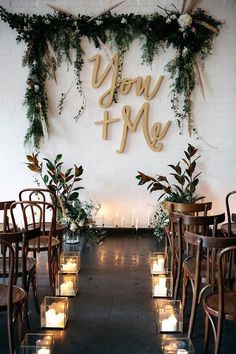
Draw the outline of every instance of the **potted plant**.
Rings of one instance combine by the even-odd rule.
[[[40,162],[37,154],[27,155],[27,167],[36,174],[35,177],[35,181],[38,186],[40,185],[39,176],[47,188],[55,192],[57,196],[57,220],[61,222],[66,227],[66,238],[69,243],[75,242],[79,242],[79,233],[83,234],[83,237],[88,238],[95,237],[100,242],[101,231],[96,228],[96,224],[94,220],[94,217],[101,206],[93,204],[92,201],[88,202],[81,202],[79,199],[79,190],[84,189],[79,184],[82,179],[83,167],[74,164],[74,167],[70,168],[63,172],[63,168],[62,154],[57,154],[53,162],[45,157]]]
[[[145,174],[139,171],[136,177],[138,180],[138,185],[143,185],[147,183],[148,185],[147,189],[151,192],[158,191],[162,192],[157,201],[162,201],[158,206],[154,216],[154,234],[157,236],[162,236],[164,228],[168,223],[168,216],[164,209],[169,210],[170,204],[177,203],[194,203],[204,198],[203,196],[198,196],[196,193],[196,188],[199,182],[199,176],[202,172],[196,173],[197,160],[201,157],[197,153],[198,149],[190,144],[189,143],[187,148],[184,152],[185,157],[180,160],[176,165],[172,164],[167,165],[173,170],[170,174],[175,181],[171,184],[167,177],[162,175],[157,175],[157,177],[153,177]]]

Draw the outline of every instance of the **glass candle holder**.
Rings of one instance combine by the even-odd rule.
[[[58,272],[56,276],[56,289],[55,287],[56,292],[56,296],[76,296],[76,295],[78,291],[78,273],[68,273],[70,274]]]
[[[26,333],[26,334],[21,344],[20,349],[20,353],[23,354],[52,354],[53,340],[53,334],[43,333]]]
[[[161,344],[162,352],[162,353],[167,354],[194,354],[195,352],[192,342],[190,338],[183,338],[169,337],[163,336]]]
[[[180,300],[158,300],[157,303],[157,321],[158,331],[159,333],[178,332],[182,333],[183,329],[183,315],[182,304]]]
[[[163,253],[156,253],[150,257],[150,273],[151,275],[158,274],[162,274],[167,272],[167,262]]]
[[[172,296],[172,285],[173,279],[172,281],[172,276],[171,272],[167,272],[164,274],[153,274],[152,277],[152,297],[159,297],[163,298],[167,297],[167,298]]]
[[[66,253],[63,253],[60,258],[60,272],[69,273],[74,273],[79,272],[80,268],[80,253],[78,252],[70,252]]]
[[[68,298],[66,297],[49,297],[45,296],[40,307],[41,311],[41,327],[44,328],[53,328],[64,329],[68,320]]]

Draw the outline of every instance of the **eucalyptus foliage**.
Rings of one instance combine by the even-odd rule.
[[[182,128],[183,120],[187,119],[190,124],[190,132],[193,127],[191,115],[191,94],[196,82],[196,76],[194,62],[195,57],[198,53],[203,61],[211,51],[214,36],[218,34],[221,22],[213,18],[200,8],[191,12],[191,24],[178,21],[183,16],[174,6],[172,11],[163,8],[164,14],[155,13],[150,15],[112,14],[109,11],[98,17],[79,15],[76,18],[61,12],[43,15],[13,14],[0,6],[0,18],[12,28],[17,31],[17,42],[26,42],[26,50],[23,59],[23,65],[28,65],[29,71],[25,100],[29,125],[25,138],[25,143],[31,143],[35,146],[39,146],[40,140],[45,134],[48,124],[47,112],[49,107],[45,85],[46,80],[51,79],[56,80],[56,70],[64,60],[73,65],[76,76],[76,84],[80,94],[83,98],[83,103],[76,117],[77,120],[85,108],[85,100],[80,76],[84,61],[84,51],[81,45],[81,38],[86,37],[94,43],[95,47],[100,48],[102,43],[111,45],[113,49],[118,51],[122,59],[134,40],[138,38],[140,42],[142,61],[146,64],[151,64],[160,50],[172,45],[177,51],[176,56],[167,64],[166,69],[170,76],[172,97],[171,102],[179,127]],[[62,93],[59,105],[59,113],[61,113],[67,93]],[[117,100],[117,93],[113,100]]]

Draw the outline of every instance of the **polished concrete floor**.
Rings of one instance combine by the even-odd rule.
[[[69,299],[69,320],[65,330],[49,331],[54,333],[54,354],[78,354],[82,353],[89,354],[143,354],[147,353],[154,354],[160,353],[161,338],[157,332],[155,302],[151,297],[151,282],[148,259],[150,252],[157,249],[157,244],[154,238],[147,236],[139,236],[131,235],[126,237],[117,235],[113,237],[107,237],[102,245],[87,243],[83,248],[81,260],[81,270],[79,278],[79,292],[77,296]],[[234,323],[227,323],[224,329],[224,339],[221,353],[228,354],[236,352],[236,328]],[[196,353],[201,353],[204,331],[204,322],[200,305],[193,338]],[[44,272],[44,259],[40,258],[40,270],[38,276],[38,282],[40,299],[46,295],[50,295],[46,274]],[[0,317],[0,354],[7,354],[6,322],[4,317]],[[31,332],[46,332],[40,326],[40,319],[31,303],[30,312]],[[184,335],[186,335],[189,308],[184,318]],[[212,354],[212,345],[208,351]]]

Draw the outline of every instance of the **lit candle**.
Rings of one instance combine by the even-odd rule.
[[[42,348],[38,350],[37,349],[37,354],[50,354],[50,349]]]
[[[136,220],[136,230],[138,230],[139,219],[137,217]]]
[[[147,223],[148,227],[150,227],[150,212],[148,210]]]
[[[168,318],[163,320],[162,323],[162,331],[167,332],[171,332],[176,331],[177,324],[177,320],[175,316],[173,315],[175,314],[171,314]]]
[[[47,313],[45,314],[46,320],[46,327],[53,327],[55,328],[60,327],[64,327],[64,313],[61,312],[61,313],[56,314],[56,310],[53,308],[52,308],[45,312]]]
[[[74,290],[73,281],[67,280],[69,281],[66,281],[60,285],[60,295],[66,295],[64,296],[68,295],[66,296],[74,295]]]
[[[123,229],[124,225],[124,216],[122,216],[121,221],[121,226]]]
[[[63,264],[62,265],[62,271],[67,272],[76,272],[77,268],[77,264],[76,262],[72,262],[72,260],[69,260],[67,263]]]
[[[166,278],[165,276],[161,276],[158,278],[158,282],[154,287],[153,292],[153,296],[162,297],[166,297],[167,295]]]
[[[132,209],[132,227],[134,227],[134,211]]]
[[[160,257],[157,260],[153,261],[152,268],[152,272],[155,273],[160,272],[164,272],[165,268],[164,270],[164,260],[165,262],[164,258]]]

